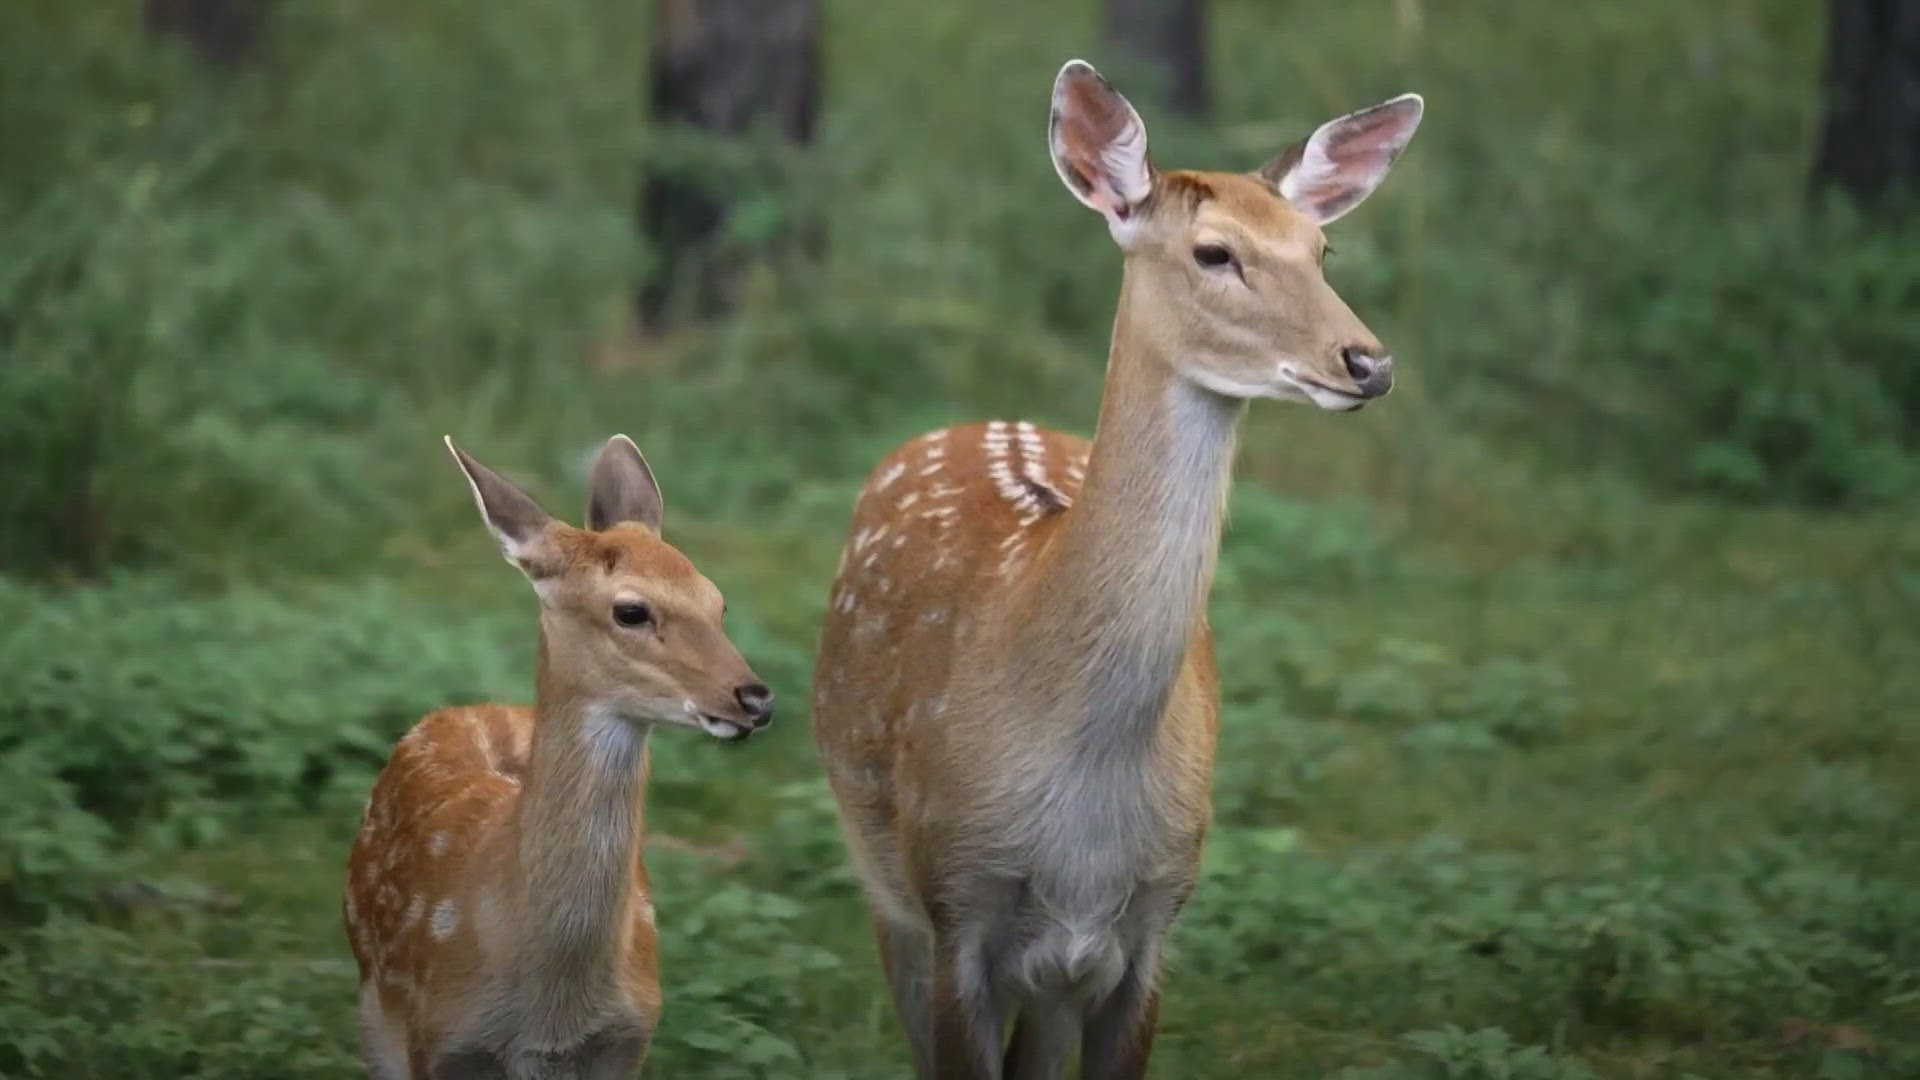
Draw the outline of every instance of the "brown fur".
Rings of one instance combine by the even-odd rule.
[[[1127,255],[1095,440],[1000,422],[943,429],[909,442],[881,461],[860,493],[822,633],[814,680],[815,732],[854,860],[864,877],[890,987],[922,1077],[1057,1076],[1077,1046],[1084,1078],[1142,1076],[1153,1041],[1160,943],[1193,886],[1207,823],[1217,715],[1217,678],[1205,615],[1238,422],[1246,399],[1268,395],[1348,409],[1386,389],[1380,379],[1361,387],[1343,357],[1380,347],[1319,273],[1325,244],[1317,223],[1256,176],[1149,170],[1139,117],[1090,67],[1071,62],[1057,80],[1049,135],[1062,182],[1105,219]],[[1231,265],[1202,264],[1197,246],[1228,247]],[[1017,1017],[1011,1041],[1003,1046],[1002,1017]]]
[[[720,628],[721,596],[679,552],[619,510],[658,518],[657,494],[636,453],[596,475],[595,516],[619,522],[595,533],[554,522],[498,477],[461,454],[486,519],[541,596],[541,643],[535,706],[480,705],[433,712],[403,737],[374,787],[349,860],[344,903],[345,926],[362,979],[362,1026],[368,1064],[376,1077],[416,1077],[476,1073],[509,1077],[632,1075],[661,1009],[653,910],[641,855],[647,728],[656,721],[701,726],[685,705],[745,727],[764,721],[735,700],[737,686],[758,684]],[[614,604],[644,599],[655,625],[636,629],[613,620]]]

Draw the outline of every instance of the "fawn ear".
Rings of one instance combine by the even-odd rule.
[[[557,523],[520,489],[457,447],[448,435],[444,441],[465,475],[484,522],[495,537],[506,559],[536,581],[559,573],[565,563],[553,534]]]
[[[1095,69],[1081,60],[1071,60],[1060,69],[1053,87],[1049,125],[1049,143],[1052,160],[1061,180],[1081,202],[1105,216],[1117,240],[1125,243],[1136,212],[1152,191],[1153,173],[1148,157],[1145,126],[1135,109]]]
[[[587,527],[598,532],[623,522],[639,523],[657,534],[661,530],[662,500],[657,483],[641,452],[628,436],[617,434],[608,440],[595,459],[591,472],[590,494],[587,512]]]
[[[1411,139],[1423,115],[1423,100],[1418,94],[1405,94],[1373,107],[1333,119],[1262,167],[1257,174],[1293,205],[1320,224],[1328,224],[1360,204],[1384,178],[1391,164]]]

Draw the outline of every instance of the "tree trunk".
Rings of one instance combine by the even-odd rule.
[[[1826,73],[1824,122],[1814,172],[1815,187],[1839,186],[1865,205],[1875,204],[1899,190],[1920,191],[1920,0],[1829,0],[1829,36]]]
[[[155,36],[174,34],[188,42],[205,62],[216,67],[230,69],[239,67],[251,58],[262,28],[264,0],[146,0],[143,12],[147,31]]]
[[[1161,98],[1173,111],[1188,117],[1204,116],[1211,107],[1207,84],[1205,0],[1104,0],[1107,41],[1128,61],[1157,83]]]
[[[657,0],[649,110],[657,127],[685,126],[710,136],[738,136],[763,127],[788,144],[806,144],[812,137],[818,99],[820,14],[818,0]],[[639,292],[639,312],[644,326],[657,320],[671,297],[684,292],[697,312],[708,315],[724,307],[736,266],[712,247],[744,178],[729,174],[721,164],[696,153],[675,161],[653,161],[644,171],[638,218],[640,230],[660,259]]]

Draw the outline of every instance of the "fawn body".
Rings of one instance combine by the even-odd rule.
[[[861,492],[827,614],[814,679],[815,730],[854,861],[862,874],[893,999],[922,1077],[1060,1076],[1077,1052],[1085,1078],[1141,1076],[1152,1044],[1161,943],[1194,883],[1208,811],[1218,694],[1204,604],[1215,564],[1237,426],[1250,397],[1275,397],[1352,410],[1391,387],[1391,360],[1320,275],[1321,229],[1373,189],[1418,124],[1422,102],[1411,95],[1330,122],[1254,175],[1155,171],[1147,161],[1144,127],[1130,105],[1085,63],[1069,62],[1056,79],[1049,139],[1056,168],[1072,193],[1104,216],[1126,259],[1096,438],[1091,442],[1016,422],[945,428],[909,442],[880,463]]]
[[[594,466],[587,530],[554,522],[520,491],[449,443],[506,558],[526,573],[541,599],[541,644],[534,706],[482,705],[441,710],[426,717],[401,740],[374,788],[349,861],[344,918],[361,977],[360,1024],[368,1070],[381,1080],[468,1077],[532,1080],[630,1079],[640,1063],[660,1008],[653,910],[641,855],[647,733],[655,723],[693,726],[732,741],[768,722],[770,697],[720,627],[723,604],[716,588],[658,534],[661,502],[651,474],[632,442],[617,436],[602,450]]]

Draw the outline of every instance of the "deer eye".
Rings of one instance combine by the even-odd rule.
[[[620,625],[630,627],[639,627],[649,624],[652,620],[651,610],[644,603],[632,602],[621,602],[613,605],[613,619]]]
[[[1193,257],[1198,264],[1204,267],[1215,268],[1228,265],[1234,262],[1234,257],[1231,251],[1223,245],[1197,245],[1193,250]]]

